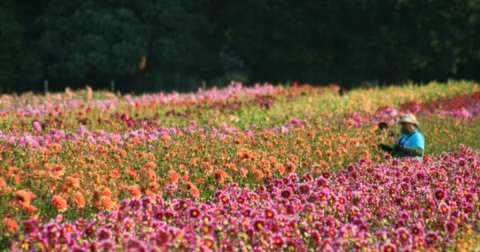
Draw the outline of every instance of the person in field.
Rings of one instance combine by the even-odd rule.
[[[424,153],[425,149],[425,143],[424,136],[420,133],[418,129],[420,124],[416,118],[413,114],[405,114],[397,123],[401,125],[401,134],[397,141],[395,145],[391,146],[392,145],[380,144],[379,146],[382,150],[391,153],[393,157],[414,157],[420,160]]]

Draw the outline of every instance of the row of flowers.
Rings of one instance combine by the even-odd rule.
[[[3,131],[18,137],[23,133],[32,131],[28,127],[31,121],[38,120],[43,128],[74,131],[83,125],[92,130],[106,129],[111,132],[122,133],[136,129],[165,127],[186,126],[193,120],[199,122],[202,127],[217,126],[218,123],[232,122],[238,128],[246,122],[251,123],[259,123],[264,121],[253,120],[245,115],[255,114],[259,118],[266,118],[274,114],[276,115],[275,123],[266,126],[282,125],[287,117],[308,118],[304,111],[311,111],[310,114],[323,114],[335,118],[347,111],[354,111],[364,117],[368,115],[361,124],[373,122],[372,118],[383,114],[377,107],[387,106],[391,108],[397,108],[403,103],[421,100],[424,104],[442,97],[451,97],[473,90],[478,90],[478,85],[470,83],[455,83],[445,86],[431,85],[414,89],[400,88],[389,90],[354,91],[351,98],[344,100],[335,99],[337,86],[321,87],[314,87],[305,85],[288,88],[266,84],[253,87],[244,87],[239,83],[233,83],[225,88],[200,91],[192,94],[157,94],[138,96],[126,95],[122,97],[103,94],[93,99],[78,99],[77,93],[67,92],[63,94],[48,95],[44,97],[32,96],[25,98],[16,98],[11,101],[3,97],[0,103],[6,100],[12,104],[0,106],[0,116],[5,122]],[[394,90],[398,94],[387,97],[367,99],[365,96],[376,94],[380,96]],[[443,106],[443,111],[451,111],[448,106]],[[431,91],[436,88],[445,90]],[[96,94],[90,90],[91,95]],[[302,107],[299,111],[296,107]]]
[[[350,113],[347,118],[351,118],[357,127],[365,124],[376,124],[380,122],[386,122],[391,124],[395,122],[401,114],[411,113],[423,116],[434,116],[439,115],[445,117],[450,117],[465,120],[475,120],[480,114],[480,92],[476,92],[472,94],[462,94],[448,98],[441,98],[428,101],[424,101],[418,100],[406,102],[400,105],[398,108],[385,106],[378,109],[372,113],[369,113],[365,115],[355,112]]]
[[[72,110],[85,108],[96,109],[103,111],[115,110],[119,107],[136,107],[154,103],[159,104],[179,105],[184,104],[192,104],[208,102],[223,101],[235,98],[250,97],[269,95],[274,95],[283,90],[283,86],[277,86],[267,83],[262,85],[258,84],[253,87],[244,87],[241,83],[233,82],[225,88],[219,89],[215,88],[208,90],[200,90],[195,93],[181,94],[176,92],[167,94],[162,93],[138,96],[133,96],[128,94],[122,97],[107,93],[103,93],[102,97],[94,98],[94,93],[90,87],[81,92],[75,93],[69,90],[63,93],[48,95],[43,98],[38,98],[38,96],[30,95],[16,99],[9,97],[3,97],[2,108],[0,114],[4,116],[11,114],[20,117],[37,117],[51,114],[57,116],[67,113]]]
[[[386,155],[384,163],[377,164],[364,160],[347,166],[337,174],[325,170],[318,178],[309,173],[298,176],[294,173],[280,178],[266,177],[263,185],[255,189],[245,189],[234,183],[217,190],[211,201],[178,197],[176,184],[169,185],[163,196],[139,197],[122,201],[109,212],[100,213],[89,219],[79,219],[75,221],[64,221],[61,215],[43,225],[33,218],[20,225],[10,218],[4,218],[8,231],[21,230],[20,235],[11,244],[12,251],[42,250],[53,251],[116,251],[120,249],[127,251],[266,251],[283,250],[308,251],[312,249],[324,251],[411,251],[415,249],[434,248],[456,241],[458,234],[468,229],[472,230],[480,219],[479,190],[480,153],[461,145],[461,153],[444,153],[437,159],[425,158],[421,161],[407,159],[399,160]],[[26,196],[19,196],[18,201],[27,204]]]
[[[124,145],[127,140],[134,139],[142,142],[153,141],[157,141],[165,135],[187,134],[195,132],[205,134],[212,138],[218,137],[223,138],[229,135],[234,135],[238,133],[243,133],[252,137],[258,128],[255,124],[251,124],[249,129],[243,130],[238,129],[225,123],[209,128],[198,126],[196,121],[192,120],[188,126],[182,127],[177,126],[173,127],[155,127],[146,121],[140,122],[140,129],[119,133],[107,132],[103,129],[92,133],[86,126],[80,125],[76,132],[70,132],[54,128],[47,132],[39,121],[33,120],[32,127],[35,133],[13,131],[6,133],[0,132],[0,139],[9,143],[31,148],[33,149],[46,146],[52,143],[59,143],[66,140],[75,142],[78,140],[87,141],[90,143],[105,142],[108,144],[117,144]],[[415,113],[424,116],[450,116],[454,118],[467,119],[475,120],[480,113],[480,91],[471,95],[461,95],[446,100],[445,98],[431,101],[424,105],[420,102],[409,102],[401,105],[399,110],[388,107],[384,107],[380,108],[374,113],[363,116],[359,113],[353,112],[345,118],[339,117],[333,119],[333,115],[328,116],[330,122],[335,120],[350,126],[374,125],[380,122],[387,122],[392,124],[398,119],[401,114],[410,113]],[[273,132],[288,133],[292,127],[301,127],[308,123],[304,120],[293,119],[283,124],[264,129],[267,132]],[[121,117],[128,124],[131,119],[127,117]],[[450,105],[453,107],[443,106],[437,104],[445,104]],[[117,118],[121,118],[118,114]]]

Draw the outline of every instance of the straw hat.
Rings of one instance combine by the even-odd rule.
[[[398,124],[405,123],[411,123],[417,126],[418,128],[420,125],[420,124],[417,120],[415,116],[416,115],[410,114],[405,114],[401,119],[397,121]]]

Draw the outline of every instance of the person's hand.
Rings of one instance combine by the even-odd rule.
[[[393,151],[393,148],[391,146],[384,144],[379,144],[378,146],[384,151],[389,152]]]
[[[398,151],[400,150],[401,146],[399,144],[395,144],[393,147],[393,151],[399,152]]]

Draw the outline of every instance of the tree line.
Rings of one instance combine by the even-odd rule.
[[[122,92],[144,92],[175,89],[185,91],[207,86],[227,84],[231,78],[248,83],[268,81],[276,83],[293,81],[323,84],[334,82],[346,87],[351,87],[367,81],[381,83],[400,83],[407,80],[424,81],[454,78],[479,79],[480,53],[480,0],[242,0],[43,0],[3,0],[0,4],[0,92],[42,91],[43,80],[48,80],[52,90],[63,90],[67,85],[74,88],[89,85],[95,88],[108,88],[111,82]]]

